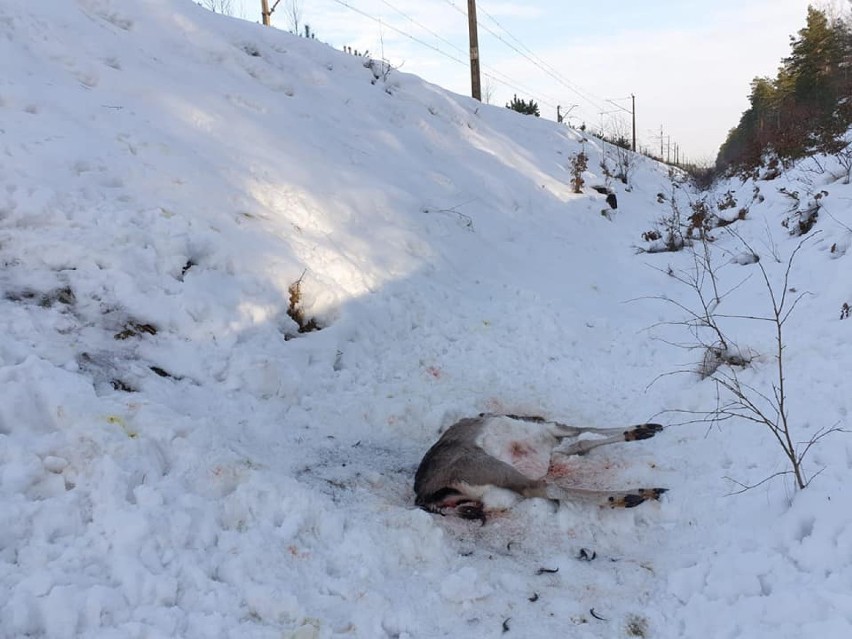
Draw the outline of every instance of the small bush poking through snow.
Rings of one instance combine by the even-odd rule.
[[[829,194],[825,190],[814,193],[809,193],[810,197],[804,207],[801,209],[802,197],[798,191],[790,191],[783,187],[778,190],[790,200],[790,206],[788,214],[782,222],[782,226],[788,229],[791,236],[801,236],[810,232],[818,221],[822,198]]]
[[[314,318],[307,318],[304,313],[302,305],[302,296],[301,287],[305,272],[301,276],[288,287],[289,297],[289,304],[287,312],[288,316],[297,324],[299,333],[306,333],[316,331],[322,328]]]
[[[114,335],[114,339],[119,340],[126,340],[132,337],[142,336],[143,334],[152,335],[156,335],[158,331],[154,325],[148,323],[132,321],[129,321],[122,330]]]
[[[571,160],[571,185],[574,193],[579,194],[581,193],[585,182],[582,174],[588,169],[588,158],[583,148],[581,151],[574,155]]]
[[[710,204],[704,199],[700,199],[689,204],[692,212],[689,218],[690,223],[687,229],[687,237],[692,239],[695,232],[701,240],[709,239],[709,231],[714,228],[717,217]]]
[[[844,181],[841,183],[848,185],[852,179],[852,141],[835,154],[835,158],[838,162],[842,170],[840,178]]]

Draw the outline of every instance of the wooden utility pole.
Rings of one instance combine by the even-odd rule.
[[[265,26],[271,26],[271,16],[277,7],[281,0],[275,0],[275,1],[270,9],[269,4],[269,0],[261,0],[262,12],[262,21]]]
[[[635,94],[631,94],[630,97],[632,101],[632,108],[629,110],[618,104],[613,99],[608,99],[607,101],[623,111],[630,113],[632,117],[632,151],[636,152],[637,148],[636,125]]]
[[[636,152],[637,148],[636,121],[635,94],[631,94],[632,104],[631,115],[632,113],[632,151]]]
[[[481,101],[480,63],[479,59],[478,36],[475,0],[468,0],[469,36],[470,43],[471,83],[472,97],[477,100]]]

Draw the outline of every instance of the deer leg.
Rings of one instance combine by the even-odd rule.
[[[640,488],[623,491],[598,490],[569,487],[565,487],[550,483],[543,483],[524,492],[525,497],[538,497],[560,501],[576,501],[596,503],[602,505],[607,505],[612,508],[622,507],[627,508],[632,508],[648,500],[658,500],[663,493],[668,491],[664,488]]]
[[[545,427],[556,437],[560,438],[575,437],[585,433],[591,433],[618,438],[606,443],[613,443],[617,441],[631,441],[645,439],[652,437],[657,433],[663,430],[663,426],[659,424],[648,423],[639,425],[617,428],[604,428],[573,426],[555,421],[548,420],[541,416],[506,414],[501,416],[516,420],[540,424]],[[486,413],[480,413],[480,417],[491,416],[498,416]]]
[[[558,450],[557,453],[564,456],[583,455],[598,447],[614,443],[644,440],[652,437],[664,428],[658,424],[642,424],[622,429],[582,429],[582,432],[590,432],[609,436],[602,439],[593,439],[577,441],[567,448]]]

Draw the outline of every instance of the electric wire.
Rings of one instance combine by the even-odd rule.
[[[482,8],[478,8],[477,12],[483,14],[490,20],[521,48],[526,51],[535,63],[544,71],[548,72],[555,79],[574,92],[583,97],[598,110],[602,110],[601,105],[605,100],[589,91],[581,88],[577,85],[567,80],[559,71],[536,54],[528,47],[510,32],[492,15]],[[483,24],[482,27],[488,29]]]
[[[599,115],[607,109],[603,104],[604,100],[568,81],[555,69],[544,61],[505,28],[500,22],[484,9],[478,9],[500,29],[510,38],[516,42],[519,46],[513,45],[487,25],[477,20],[478,26],[531,63],[546,75],[550,77],[576,95],[588,105],[592,106]],[[457,6],[453,0],[442,0],[460,14],[467,17],[467,12]],[[540,91],[535,93],[540,95]],[[524,49],[524,52],[518,46]]]
[[[411,40],[416,43],[426,47],[455,62],[467,67],[468,61],[462,60],[455,56],[402,30],[353,6],[344,0],[332,0],[336,3],[353,11],[358,14],[375,22]],[[504,74],[494,71],[482,71],[483,75],[517,92],[533,94],[530,89],[524,87]],[[425,30],[431,32],[385,0],[382,0],[385,4]],[[552,108],[556,107],[555,103],[540,99],[542,103]],[[459,49],[453,45],[454,48]]]
[[[443,0],[459,13],[464,16],[467,17],[467,13],[466,11],[461,9],[451,0]]]
[[[416,26],[448,45],[463,55],[468,54],[454,43],[444,38],[416,20],[409,15],[393,5],[386,0],[381,0],[384,4]]]
[[[540,70],[561,84],[569,90],[594,107],[599,110],[603,110],[600,104],[596,103],[596,101],[588,96],[582,91],[572,86],[564,80],[558,75],[544,67],[532,57],[505,39],[488,26],[477,21],[479,26],[505,45],[520,55],[531,63]]]
[[[509,37],[516,42],[518,46],[512,44],[488,26],[478,21],[478,25],[496,39],[531,63],[541,71],[578,96],[584,101],[595,108],[599,114],[604,114],[604,108],[591,96],[565,79],[558,71],[544,61],[505,28],[489,13],[483,10],[483,14],[489,19]],[[380,25],[463,66],[468,66],[468,61],[460,58],[379,18],[375,17],[343,0],[332,0],[337,4],[346,8]],[[512,90],[516,93],[535,95],[542,104],[553,109],[558,109],[558,101],[551,96],[543,95],[541,91],[533,91],[505,74],[487,66],[481,72],[483,76]],[[456,45],[427,27],[386,0],[381,0],[386,6],[400,15],[417,27],[451,47],[461,55],[467,53]],[[467,17],[467,12],[459,7],[451,0],[443,0],[458,13]]]
[[[332,0],[332,1],[353,11],[364,17],[376,22],[382,27],[386,27],[393,31],[454,61],[466,66],[467,62],[462,60],[400,29],[353,6],[342,0]]]

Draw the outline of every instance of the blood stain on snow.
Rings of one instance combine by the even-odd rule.
[[[592,462],[583,458],[554,458],[551,462],[547,472],[547,478],[558,483],[563,483],[563,479],[568,481],[564,483],[584,487],[593,488],[604,487],[618,481],[619,465],[609,460],[603,460]]]

